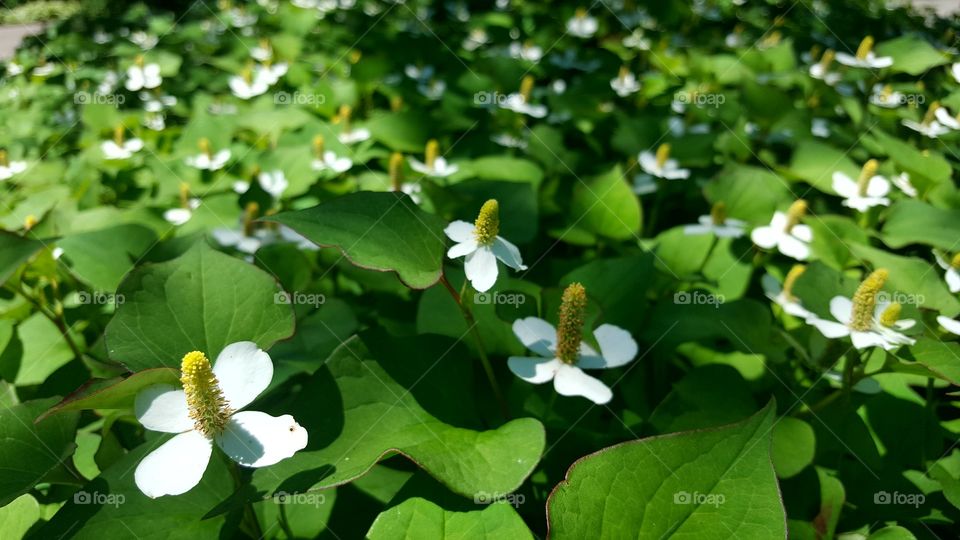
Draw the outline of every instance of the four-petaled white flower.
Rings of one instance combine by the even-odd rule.
[[[638,346],[628,331],[610,324],[603,324],[592,332],[600,349],[599,353],[589,344],[580,340],[579,332],[560,335],[578,325],[582,328],[583,321],[569,320],[577,316],[564,316],[565,309],[561,306],[560,332],[548,322],[535,316],[516,320],[513,325],[513,332],[527,348],[538,355],[534,357],[511,356],[508,360],[508,367],[516,375],[529,383],[540,384],[552,381],[555,389],[562,396],[582,396],[598,404],[608,403],[612,398],[612,390],[600,380],[585,373],[583,369],[602,369],[620,367],[632,361],[637,356]],[[564,303],[569,302],[571,288],[582,287],[573,283],[564,294]],[[567,313],[574,311],[568,308]]]
[[[889,85],[875,84],[872,90],[872,93],[869,99],[870,103],[885,108],[895,108],[904,104],[904,95],[899,92],[893,91]]]
[[[640,152],[638,158],[638,162],[641,168],[647,173],[653,176],[665,179],[673,180],[678,179],[687,179],[690,175],[690,170],[685,168],[680,168],[677,160],[669,157],[670,149],[670,144],[662,144],[657,148],[656,152],[646,151]]]
[[[280,170],[275,170],[271,171],[263,171],[258,176],[258,182],[261,188],[276,199],[280,198],[289,185],[284,173]]]
[[[806,260],[810,255],[810,243],[812,239],[812,230],[806,225],[798,223],[800,218],[806,211],[806,202],[798,199],[790,208],[787,213],[776,211],[769,225],[755,228],[751,233],[751,239],[758,246],[765,249],[777,248],[782,254],[798,260]]]
[[[193,211],[197,209],[201,202],[197,197],[189,199],[186,207],[182,207],[169,209],[164,212],[163,216],[165,220],[175,226],[180,226],[192,219]]]
[[[447,256],[452,259],[465,257],[465,273],[473,288],[479,292],[487,292],[495,283],[499,273],[497,260],[516,270],[525,270],[519,250],[516,246],[498,235],[499,229],[499,206],[496,200],[489,200],[482,206],[475,224],[460,220],[450,223],[444,230],[445,234],[456,243],[447,251]]]
[[[130,158],[133,154],[139,151],[143,148],[143,141],[138,138],[132,138],[130,139],[117,141],[115,140],[109,140],[101,142],[101,149],[106,159],[111,160],[122,160]]]
[[[190,166],[197,169],[202,170],[216,171],[224,167],[231,157],[231,151],[228,149],[223,149],[214,153],[202,152],[194,156],[189,156],[185,159],[185,163]]]
[[[548,113],[548,108],[544,105],[530,103],[527,97],[521,93],[511,93],[504,99],[499,102],[501,108],[536,118],[544,118]]]
[[[876,160],[871,159],[863,167],[859,180],[854,180],[841,171],[835,171],[832,176],[832,187],[837,194],[844,198],[843,205],[864,212],[875,206],[888,206],[891,202],[887,196],[890,190],[891,184],[885,177],[875,174],[877,167]]]
[[[125,82],[125,87],[131,91],[138,91],[142,89],[150,89],[157,88],[162,82],[162,78],[160,74],[160,67],[157,63],[144,64],[146,65],[135,64],[129,67],[127,71],[127,78]]]
[[[836,53],[836,60],[842,64],[851,67],[878,69],[892,66],[894,62],[893,58],[888,56],[878,57],[872,49],[874,40],[870,35],[863,39],[854,55],[842,52]]]
[[[528,43],[522,43],[514,41],[508,46],[508,52],[511,57],[517,59],[521,59],[536,63],[543,57],[543,51],[541,47]]]
[[[233,95],[243,100],[247,100],[266,93],[269,88],[269,84],[263,77],[259,77],[242,75],[236,75],[229,78],[228,84]]]
[[[858,350],[873,347],[881,347],[885,350],[894,350],[903,345],[913,345],[916,341],[899,332],[915,326],[915,320],[907,319],[893,321],[890,327],[883,325],[881,320],[884,313],[891,305],[887,302],[877,302],[868,326],[865,330],[859,330],[854,327],[852,311],[854,303],[852,299],[841,296],[835,296],[830,303],[830,313],[838,322],[831,321],[812,315],[807,318],[807,323],[817,328],[825,337],[833,339],[845,337],[850,337],[853,346]]]
[[[841,80],[841,75],[836,72],[831,72],[830,68],[835,58],[835,54],[833,50],[828,50],[823,53],[820,60],[810,66],[808,72],[811,77],[815,79],[821,80],[828,85],[832,86]]]
[[[459,169],[458,165],[448,164],[443,156],[438,156],[433,159],[432,163],[428,163],[422,162],[412,157],[408,158],[411,169],[427,176],[434,177],[446,177],[455,174]]]
[[[761,285],[766,296],[772,301],[783,309],[788,314],[805,320],[813,315],[810,311],[803,307],[799,299],[794,296],[791,291],[793,282],[796,278],[803,270],[804,266],[798,265],[793,268],[785,280],[784,285],[781,285],[776,278],[769,274],[765,274],[761,279]]]
[[[950,262],[942,255],[934,249],[933,253],[937,263],[945,272],[944,278],[951,293],[955,293],[960,292],[960,254],[956,255]]]
[[[713,234],[721,238],[738,238],[745,234],[746,222],[736,219],[726,217],[726,208],[724,202],[716,202],[711,210],[711,214],[698,217],[698,224],[685,225],[683,231],[685,235],[692,236],[708,234]]]
[[[1,151],[2,155],[0,158],[0,181],[5,181],[13,176],[27,170],[27,163],[24,161],[7,161],[5,152]]]
[[[365,128],[353,128],[340,132],[338,135],[338,140],[343,144],[349,145],[368,140],[371,136],[371,132]]]
[[[183,389],[167,384],[148,386],[136,396],[134,410],[137,419],[147,430],[176,434],[141,460],[134,473],[135,483],[144,494],[152,498],[186,493],[199,483],[208,464],[215,444],[234,461],[242,466],[258,468],[272,465],[291,456],[307,446],[308,434],[290,415],[275,417],[259,411],[240,411],[266,390],[273,377],[273,366],[270,357],[254,343],[249,341],[230,344],[221,351],[212,367],[204,354],[195,351],[184,356],[181,368]]]
[[[942,125],[953,130],[960,130],[960,116],[952,116],[947,108],[942,105],[936,109],[934,114],[937,121]]]
[[[621,97],[626,97],[639,91],[641,86],[635,75],[625,67],[622,67],[618,76],[610,81],[611,88]]]
[[[339,174],[348,170],[353,166],[352,160],[347,157],[338,157],[333,151],[327,150],[322,153],[322,158],[315,158],[311,164],[313,170],[320,171],[329,170]]]
[[[567,32],[573,36],[585,39],[592,37],[598,31],[598,23],[597,19],[587,14],[586,10],[580,8],[572,18],[567,21],[566,26]]]

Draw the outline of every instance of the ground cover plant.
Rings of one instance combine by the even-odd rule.
[[[960,197],[960,22],[876,1],[602,1],[585,5],[501,0],[494,3],[355,0],[259,1],[161,5],[123,4],[84,10],[25,43],[3,67],[0,98],[0,538],[677,538],[924,539],[956,537],[960,508],[958,389],[960,382]]]

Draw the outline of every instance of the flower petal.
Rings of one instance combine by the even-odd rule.
[[[238,464],[249,467],[266,467],[292,456],[298,451],[306,447],[308,440],[308,432],[289,415],[277,417],[258,411],[244,411],[233,415],[222,434],[217,439],[217,443],[225,453]]]
[[[528,268],[523,264],[519,249],[512,243],[498,236],[494,240],[492,248],[494,255],[501,261],[508,266],[516,270],[525,270]]]
[[[239,410],[250,403],[267,388],[272,379],[273,373],[273,366],[269,355],[258,347],[256,343],[247,341],[230,344],[224,348],[218,356],[213,366],[213,371],[218,380],[222,391],[232,410]]]
[[[445,234],[452,240],[459,243],[474,239],[475,235],[474,234],[475,228],[474,224],[462,220],[458,220],[450,223],[444,230]]]
[[[883,198],[889,193],[891,184],[884,176],[873,176],[869,182],[867,188],[867,196],[877,198]]]
[[[137,466],[134,477],[137,487],[148,497],[155,498],[165,495],[180,495],[190,490],[200,482],[209,462],[212,450],[211,442],[200,432],[191,430],[175,436],[147,455]]]
[[[955,320],[944,316],[938,316],[937,321],[942,327],[951,333],[958,335],[960,335],[960,321]]]
[[[798,260],[806,260],[810,254],[810,249],[808,245],[795,237],[787,234],[784,234],[779,238],[778,249],[783,254]]]
[[[636,357],[638,350],[638,345],[629,332],[619,327],[609,324],[603,324],[594,331],[594,335],[600,347],[600,356],[581,356],[577,363],[578,367],[585,369],[612,368],[627,364]]]
[[[842,172],[837,171],[832,174],[832,188],[837,194],[845,198],[857,197],[859,193],[858,183]]]
[[[562,364],[559,368],[554,378],[554,387],[559,394],[566,396],[582,396],[598,404],[604,404],[612,400],[612,390],[601,381],[585,373],[578,367]]]
[[[164,384],[157,384],[145,388],[136,395],[134,409],[137,420],[148,430],[169,433],[181,433],[191,429],[195,422],[190,418],[186,398],[184,392],[172,385]]]
[[[559,359],[554,358],[532,357],[508,357],[508,367],[515,375],[528,382],[535,384],[541,384],[552,380],[562,363]]]
[[[834,339],[846,336],[850,334],[850,329],[844,324],[839,323],[822,319],[815,316],[812,316],[807,319],[807,323],[818,329],[824,337]]]
[[[466,256],[476,251],[478,245],[476,239],[472,238],[456,244],[449,249],[447,253],[448,258],[453,259]]]
[[[875,332],[869,331],[865,332],[859,331],[852,331],[850,336],[854,347],[859,350],[860,349],[879,346],[887,349],[890,344],[883,336]]]
[[[492,288],[497,279],[498,273],[497,259],[490,246],[479,246],[478,249],[467,255],[465,259],[465,270],[466,276],[475,290],[479,292],[485,292]]]
[[[834,296],[830,302],[830,312],[836,320],[844,324],[846,324],[850,322],[853,304],[851,299],[841,296]]]
[[[751,233],[751,239],[753,243],[762,248],[769,249],[777,245],[782,235],[782,231],[771,226],[762,226],[754,229]]]
[[[949,289],[953,293],[960,292],[960,272],[952,268],[951,268],[946,271],[945,275],[945,279]]]
[[[554,356],[554,350],[556,346],[557,332],[553,325],[542,319],[535,317],[528,317],[515,320],[512,327],[514,333],[524,346],[541,356],[551,358]]]

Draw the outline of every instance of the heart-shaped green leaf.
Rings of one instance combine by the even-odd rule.
[[[922,244],[953,251],[957,248],[957,240],[960,236],[960,211],[940,209],[920,201],[910,200],[903,200],[892,206],[887,216],[882,233],[884,242],[891,247],[898,248],[911,244]]]
[[[143,388],[156,384],[170,384],[175,385],[179,383],[179,371],[172,368],[154,368],[138,372],[128,377],[118,377],[110,379],[95,379],[90,381],[52,407],[37,419],[39,421],[52,414],[70,411],[78,411],[88,409],[115,409],[132,407],[137,393]]]
[[[72,271],[83,281],[102,291],[114,292],[126,273],[133,268],[135,259],[141,255],[154,244],[156,237],[151,230],[141,225],[127,224],[100,230],[65,236],[58,243],[69,263]]]
[[[496,539],[504,538],[517,539],[533,539],[532,534],[514,509],[507,503],[492,504],[481,510],[466,512],[448,511],[424,498],[414,497],[382,513],[377,517],[366,536],[371,540],[387,540],[431,538]]]
[[[294,326],[293,313],[277,284],[270,275],[247,263],[216,251],[201,241],[178,258],[167,262],[140,267],[133,271],[121,285],[116,298],[123,299],[106,330],[105,338],[109,356],[134,371],[158,367],[176,367],[185,353],[196,350],[204,352],[212,359],[228,344],[240,341],[253,341],[266,350],[275,342],[292,334]]]
[[[305,210],[280,213],[269,220],[286,225],[322,247],[336,247],[355,265],[372,270],[396,272],[403,283],[412,288],[421,289],[431,286],[440,278],[445,247],[444,222],[439,218],[420,210],[408,196],[386,192],[359,192],[331,200]]]
[[[772,402],[760,412],[739,423],[717,428],[638,440],[610,447],[585,457],[575,463],[548,499],[548,516],[551,538],[663,538],[673,536],[698,539],[741,538],[786,538],[785,513],[770,456],[771,435],[775,418],[775,408]]]

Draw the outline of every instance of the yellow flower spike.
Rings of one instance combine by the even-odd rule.
[[[899,319],[902,307],[898,302],[892,302],[882,313],[880,319],[881,326],[892,327]]]
[[[245,236],[250,236],[253,231],[254,225],[253,221],[256,217],[259,211],[259,207],[258,203],[254,201],[250,201],[245,208],[243,224],[243,231]]]
[[[765,48],[772,47],[777,45],[781,42],[782,38],[782,34],[779,30],[775,30],[768,35],[763,41],[761,45]]]
[[[24,230],[29,231],[33,229],[39,222],[34,214],[28,214],[24,220]]]
[[[876,297],[882,288],[888,278],[889,274],[886,269],[878,269],[873,272],[860,284],[853,297],[851,315],[849,326],[854,330],[861,331],[866,331],[871,328],[873,321],[874,311],[876,304]]]
[[[782,292],[785,298],[795,301],[796,297],[792,295],[792,290],[797,280],[806,270],[806,266],[800,264],[796,264],[789,271],[784,281]]]
[[[921,122],[925,125],[928,125],[935,120],[936,116],[935,115],[936,111],[940,108],[940,101],[933,101],[929,107],[926,114]]]
[[[484,203],[480,210],[477,218],[475,222],[475,237],[479,245],[489,245],[493,243],[499,232],[499,206],[498,201],[494,199],[490,199]]]
[[[352,107],[347,104],[342,104],[339,108],[336,116],[334,117],[333,122],[337,124],[342,124],[344,132],[350,132],[350,123],[352,112]]]
[[[587,15],[587,9],[583,7],[578,7],[575,12],[575,17],[579,19],[585,18]]]
[[[135,58],[135,63],[138,67],[142,68],[144,65],[144,59],[143,55],[137,55]]]
[[[246,83],[251,84],[253,80],[253,68],[249,64],[241,70],[241,76]]]
[[[866,59],[867,55],[871,52],[874,44],[874,37],[867,35],[861,42],[856,52],[856,58],[862,60]]]
[[[520,87],[520,94],[523,99],[524,103],[529,103],[530,99],[534,86],[535,80],[531,75],[527,75],[522,79]]]
[[[206,155],[210,158],[212,155],[212,151],[209,139],[205,137],[201,137],[198,141],[198,147],[201,153]]]
[[[711,220],[714,225],[722,225],[726,222],[727,216],[727,211],[725,203],[721,201],[718,201],[712,206],[710,216],[711,214]]]
[[[118,124],[114,129],[113,138],[115,143],[119,146],[123,146],[124,142],[124,128],[122,124]]]
[[[958,252],[958,253],[954,255],[950,263],[952,267],[956,269],[960,269],[960,252]]]
[[[670,156],[671,147],[669,143],[663,143],[657,148],[656,155],[656,163],[659,168],[663,168]]]
[[[321,135],[315,135],[312,141],[312,145],[314,154],[317,159],[323,159],[323,155],[325,148],[325,138]]]
[[[189,184],[185,182],[181,182],[179,186],[179,195],[181,208],[189,208],[189,199],[190,189]]]
[[[432,170],[434,166],[436,160],[439,155],[439,145],[436,139],[430,139],[427,143],[425,149],[425,164],[427,168]]]
[[[230,417],[231,412],[207,357],[202,352],[194,351],[188,353],[183,357],[181,365],[181,382],[185,393],[190,416],[194,421],[194,427],[208,437],[212,437],[223,432]]]
[[[866,196],[870,181],[876,174],[879,165],[876,159],[869,159],[863,166],[857,183],[859,196],[864,197]]]
[[[791,204],[787,212],[787,221],[783,231],[788,233],[792,231],[793,227],[797,225],[802,217],[806,215],[808,205],[806,201],[802,199],[799,199]]]
[[[835,52],[831,49],[827,49],[823,54],[820,59],[819,63],[823,71],[826,72],[835,59]]]
[[[403,155],[399,152],[394,152],[390,158],[388,166],[389,177],[393,191],[401,191],[403,179]]]
[[[583,330],[587,300],[585,289],[580,283],[574,282],[565,289],[562,298],[559,313],[559,320],[557,330],[557,341],[556,354],[558,359],[567,364],[574,364],[578,359]]]

